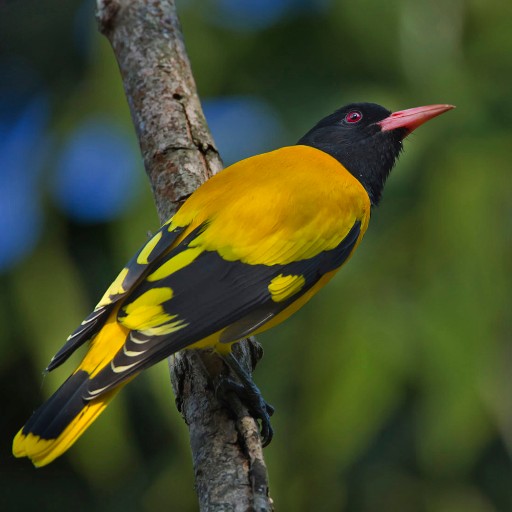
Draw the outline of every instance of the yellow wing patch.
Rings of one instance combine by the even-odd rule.
[[[129,272],[129,268],[123,268],[119,274],[109,287],[97,305],[95,309],[111,304],[114,296],[127,292],[123,287],[123,283],[127,276]]]
[[[288,299],[300,291],[303,287],[305,283],[305,278],[301,275],[285,275],[281,274],[272,280],[268,286],[268,289],[272,299],[275,302],[281,302]]]
[[[137,257],[136,263],[143,265],[147,265],[149,262],[148,260],[151,253],[154,249],[162,237],[162,231],[159,231],[152,237],[142,249]]]
[[[163,279],[184,268],[190,264],[204,251],[202,247],[192,247],[178,253],[178,254],[159,266],[159,268],[147,277],[147,280],[151,282]]]
[[[125,315],[118,319],[125,328],[138,331],[148,336],[158,336],[170,334],[185,327],[189,324],[175,315],[167,313],[164,309],[163,304],[173,298],[173,290],[169,287],[152,288],[146,292],[123,308]]]
[[[158,336],[167,335],[180,330],[188,326],[190,324],[181,319],[174,321],[170,321],[177,318],[177,315],[169,315],[167,323],[153,327],[151,327],[140,330],[141,333],[148,336]]]
[[[174,319],[176,315],[170,315],[164,311],[163,303],[170,300],[173,296],[173,290],[168,287],[159,287],[150,289],[134,300],[122,308],[125,314],[120,320],[121,324],[125,327],[132,330],[142,330],[161,325]]]

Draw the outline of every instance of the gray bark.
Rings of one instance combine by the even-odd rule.
[[[166,221],[199,185],[223,167],[203,116],[173,0],[97,0],[97,17],[100,31],[109,39],[118,62],[134,125],[137,132],[146,171],[151,183],[160,220]],[[210,380],[205,374],[216,375],[224,368],[216,356],[205,352],[190,351],[175,355],[170,362],[171,376],[177,406],[189,428],[196,487],[201,511],[271,511],[272,503],[268,495],[268,479],[257,424],[241,403],[238,408],[238,420],[231,419],[216,397]],[[261,356],[261,349],[256,341],[244,341],[239,344],[237,355],[244,366],[252,370]]]

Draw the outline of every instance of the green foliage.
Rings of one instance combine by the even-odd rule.
[[[419,129],[405,144],[405,153],[389,181],[382,205],[374,211],[368,234],[353,259],[323,293],[286,324],[260,337],[267,354],[254,375],[268,401],[276,405],[274,443],[266,450],[276,510],[498,512],[512,509],[510,450],[512,446],[511,356],[512,260],[511,152],[512,8],[504,2],[459,0],[422,2],[364,0],[360,2],[329,2],[320,13],[293,12],[269,28],[251,32],[230,31],[209,24],[199,1],[184,4],[181,23],[202,97],[249,94],[264,98],[281,114],[292,144],[311,124],[337,106],[353,101],[374,101],[395,109],[445,102],[459,108]],[[45,232],[34,253],[1,281],[0,335],[1,379],[7,413],[1,431],[2,468],[0,482],[5,510],[66,510],[196,510],[186,429],[175,411],[164,363],[130,385],[71,452],[48,468],[34,472],[26,461],[13,461],[7,444],[32,411],[72,369],[71,365],[44,379],[38,373],[99,296],[118,270],[157,225],[148,187],[122,219],[96,228],[109,242],[107,248],[89,238],[84,246],[71,248],[70,230],[82,230],[48,207]],[[61,139],[89,111],[105,112],[131,126],[112,52],[91,23],[92,53],[78,65],[71,54],[56,43],[66,35],[73,16],[65,19],[59,18],[44,36],[30,24],[31,34],[6,33],[28,60],[45,57],[40,69],[52,85],[56,110],[51,129]],[[79,251],[106,254],[100,262],[78,260]],[[21,19],[14,6],[7,11],[13,21]],[[57,81],[55,59],[66,73]],[[51,168],[42,178],[50,180]]]

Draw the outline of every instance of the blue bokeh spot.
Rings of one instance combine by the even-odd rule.
[[[294,0],[215,0],[215,15],[213,19],[215,23],[232,29],[245,30],[263,29],[272,25],[281,19],[286,13],[290,7],[294,4]]]
[[[214,98],[203,101],[203,107],[205,115],[215,141],[225,165],[229,165],[241,159],[278,148],[284,139],[284,130],[279,117],[269,104],[257,97],[240,96],[238,97]]]
[[[1,179],[0,184],[0,271],[6,270],[14,265],[32,251],[39,239],[41,228],[42,213],[37,198],[18,181],[7,182]]]
[[[125,211],[136,195],[138,177],[136,168],[139,161],[128,137],[118,126],[103,118],[91,118],[80,125],[71,135],[60,156],[55,175],[53,192],[56,202],[68,216],[77,221],[86,223],[103,222],[117,217]]]
[[[22,98],[17,94],[4,90],[1,96],[3,100],[0,105],[0,271],[5,271],[17,263],[34,248],[39,238],[42,224],[42,214],[40,206],[40,196],[37,188],[39,175],[43,167],[49,143],[45,130],[49,115],[48,97],[42,93],[21,104]]]
[[[287,18],[305,13],[309,15],[324,11],[332,0],[210,0],[202,10],[207,21],[221,27],[236,31],[252,31],[266,29]],[[200,0],[204,4],[204,0]]]

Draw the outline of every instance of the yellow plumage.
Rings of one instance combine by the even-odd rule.
[[[90,341],[89,349],[78,368],[47,402],[36,411],[14,439],[13,452],[16,457],[28,456],[37,467],[47,464],[68,449],[103,410],[120,388],[144,369],[181,349],[212,348],[222,355],[257,403],[251,410],[260,415],[264,443],[271,439],[268,408],[250,379],[229,355],[231,345],[244,337],[261,332],[283,321],[300,308],[330,280],[356,249],[368,226],[371,205],[378,203],[386,180],[402,148],[402,139],[423,123],[454,107],[447,105],[433,105],[392,113],[377,104],[357,103],[342,108],[322,120],[300,140],[299,144],[247,159],[229,167],[203,184],[139,251],[119,274],[93,311],[70,336],[48,366],[50,371],[61,364],[81,345]]]
[[[332,276],[358,245],[367,227],[370,214],[370,201],[364,188],[337,160],[322,151],[306,146],[291,146],[242,161],[226,169],[201,186],[119,274],[94,311],[70,339],[57,358],[56,367],[92,332],[92,341],[82,363],[73,374],[80,388],[79,398],[63,387],[20,431],[14,440],[13,451],[16,457],[28,456],[38,466],[43,466],[68,449],[99,414],[122,386],[142,369],[180,349],[213,347],[225,352],[231,344],[247,334],[261,332],[284,320],[311,298]],[[57,406],[67,401],[72,405],[70,415],[61,419],[62,426],[49,426],[45,407],[59,412]],[[250,316],[254,310],[263,306],[268,317],[261,325]],[[212,275],[201,280],[197,275],[211,267]],[[259,292],[243,302],[250,290]],[[343,246],[348,236],[351,243]]]
[[[22,428],[13,440],[13,454],[17,457],[29,457],[36,467],[44,466],[66,451],[101,413],[127,382],[125,382],[98,398],[86,404],[79,413],[62,432],[57,439],[43,439],[39,436],[31,433],[24,434]],[[112,359],[117,351],[123,347],[127,330],[115,320],[116,309],[92,342],[88,352],[75,372],[82,371],[86,372],[90,378],[99,373]]]
[[[291,146],[238,162],[210,179],[191,196],[173,218],[171,226],[188,226],[182,238],[199,225],[208,222],[208,227],[197,239],[196,244],[208,251],[217,251],[227,261],[237,260],[250,264],[284,264],[311,257],[337,246],[344,239],[356,220],[362,221],[361,233],[364,234],[369,221],[370,203],[367,193],[359,182],[331,156],[315,148],[304,146]]]

